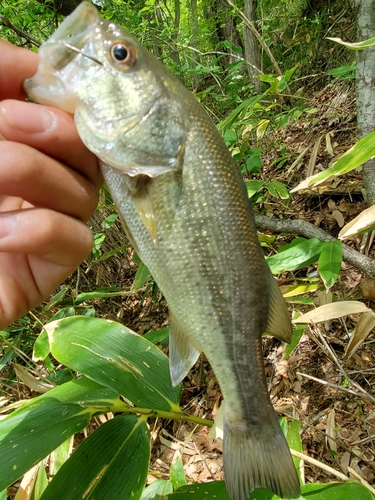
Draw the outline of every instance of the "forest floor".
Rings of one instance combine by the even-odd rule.
[[[361,478],[374,486],[375,478],[375,404],[345,381],[344,372],[370,395],[374,395],[375,375],[375,341],[366,341],[349,360],[344,359],[344,349],[359,317],[347,317],[317,325],[305,331],[298,345],[289,357],[283,358],[284,347],[277,339],[264,337],[264,363],[272,402],[278,414],[300,420],[304,454],[321,462],[322,466],[304,462],[304,475],[306,482],[325,482],[337,480],[335,475],[324,470],[324,464],[349,477]],[[335,157],[353,145],[356,139],[355,106],[352,87],[344,82],[327,88],[316,95],[309,107],[316,109],[307,122],[300,121],[281,132],[273,131],[268,139],[273,145],[277,140],[286,145],[290,160],[277,174],[271,164],[277,153],[271,146],[263,156],[265,178],[281,181],[292,188],[309,175],[327,167]],[[149,482],[159,478],[168,478],[170,465],[176,453],[181,453],[187,481],[200,482],[223,478],[222,463],[222,442],[211,437],[209,429],[186,422],[156,420],[150,423],[153,440]],[[355,172],[319,189],[294,195],[288,207],[271,199],[264,206],[268,215],[283,212],[283,218],[298,218],[309,221],[336,236],[341,226],[359,213],[364,207],[361,185],[361,173]],[[167,304],[159,293],[154,301],[149,293],[144,297],[144,288],[138,293],[127,297],[95,301],[97,316],[119,321],[140,334],[168,326]],[[215,376],[203,354],[183,382],[182,405],[189,414],[214,420],[222,398]],[[81,274],[80,287],[89,289],[94,281],[98,287],[114,285],[130,289],[134,280],[136,269],[130,248],[125,254],[118,254],[103,262],[93,264]],[[362,300],[371,308],[371,302],[361,286],[364,276],[356,269],[343,262],[339,280],[331,291],[341,300]],[[107,237],[102,248],[103,253],[123,244],[124,237],[120,225],[116,222],[106,233]],[[316,266],[286,273],[279,277],[279,286],[291,285],[299,277],[313,276]],[[321,305],[323,285],[309,295],[315,305]],[[295,309],[304,313],[312,307],[293,302],[293,297],[289,302],[290,313]],[[101,230],[100,223],[106,214],[100,212],[92,221],[94,230]],[[332,350],[332,356],[319,339],[321,334]],[[360,239],[348,241],[350,246],[359,249]],[[74,275],[67,282],[69,287],[76,288]],[[277,243],[290,241],[290,237],[278,237]],[[304,151],[300,161],[293,165],[294,160]],[[307,379],[305,375],[313,376],[316,380]],[[346,388],[353,389],[353,393],[345,392]],[[335,384],[335,388],[325,383]]]

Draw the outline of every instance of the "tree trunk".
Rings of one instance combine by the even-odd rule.
[[[253,83],[257,92],[261,92],[261,83],[259,79],[255,78],[255,76],[261,74],[261,60],[260,49],[258,41],[254,34],[245,23],[243,30],[244,40],[244,53],[246,61],[249,63],[248,70],[251,82]],[[244,13],[249,20],[255,24],[256,20],[256,14],[257,0],[245,0],[244,5]]]
[[[371,47],[361,51],[357,51],[357,79],[356,83],[357,99],[357,108],[358,130],[359,138],[361,138],[375,129],[375,47]],[[362,41],[375,36],[375,0],[363,0],[359,3],[358,18],[357,22],[358,30],[358,40]],[[367,204],[370,206],[375,204],[375,159],[370,159],[363,167],[364,182],[367,198]]]

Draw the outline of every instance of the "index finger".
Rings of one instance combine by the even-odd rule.
[[[13,45],[0,38],[0,100],[7,99],[26,99],[26,93],[23,88],[23,83],[25,79],[31,77],[36,73],[39,60],[39,56],[35,53],[25,49]]]

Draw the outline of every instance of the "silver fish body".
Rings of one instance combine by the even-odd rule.
[[[77,130],[86,146],[100,158],[105,179],[120,213],[126,233],[165,296],[169,306],[171,375],[174,385],[180,382],[203,351],[211,364],[220,385],[225,400],[224,443],[224,468],[227,490],[232,500],[245,500],[256,487],[267,487],[282,497],[295,498],[299,496],[299,483],[289,450],[268,396],[262,356],[261,335],[266,331],[285,341],[290,340],[291,326],[285,304],[263,256],[245,186],[239,171],[215,127],[192,94],[125,30],[100,18],[94,6],[84,1],[40,49],[41,62],[37,74],[26,83],[27,90],[37,101],[59,107],[75,114]]]

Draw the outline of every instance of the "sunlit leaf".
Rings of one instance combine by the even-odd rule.
[[[362,232],[369,231],[375,228],[375,204],[363,211],[356,217],[341,229],[338,237],[342,240],[348,238],[353,237]]]
[[[142,493],[140,500],[161,500],[167,497],[165,496],[173,492],[173,487],[171,481],[159,479],[151,483]]]
[[[327,37],[327,39],[333,41],[346,47],[351,50],[362,50],[370,47],[374,45],[375,45],[375,37],[359,42],[344,42],[341,38],[337,37]]]
[[[375,313],[370,310],[363,313],[360,318],[356,325],[354,332],[346,348],[345,353],[345,359],[349,359],[356,351],[362,344],[366,339],[371,331],[375,328]]]
[[[292,193],[305,189],[313,185],[317,186],[318,185],[337,176],[342,175],[356,168],[375,156],[375,130],[361,139],[356,145],[352,147],[343,155],[329,168],[307,178],[290,191]]]
[[[292,321],[295,323],[315,323],[328,321],[349,315],[354,314],[370,311],[362,302],[356,301],[341,301],[337,302],[323,305],[304,314],[297,318]]]

